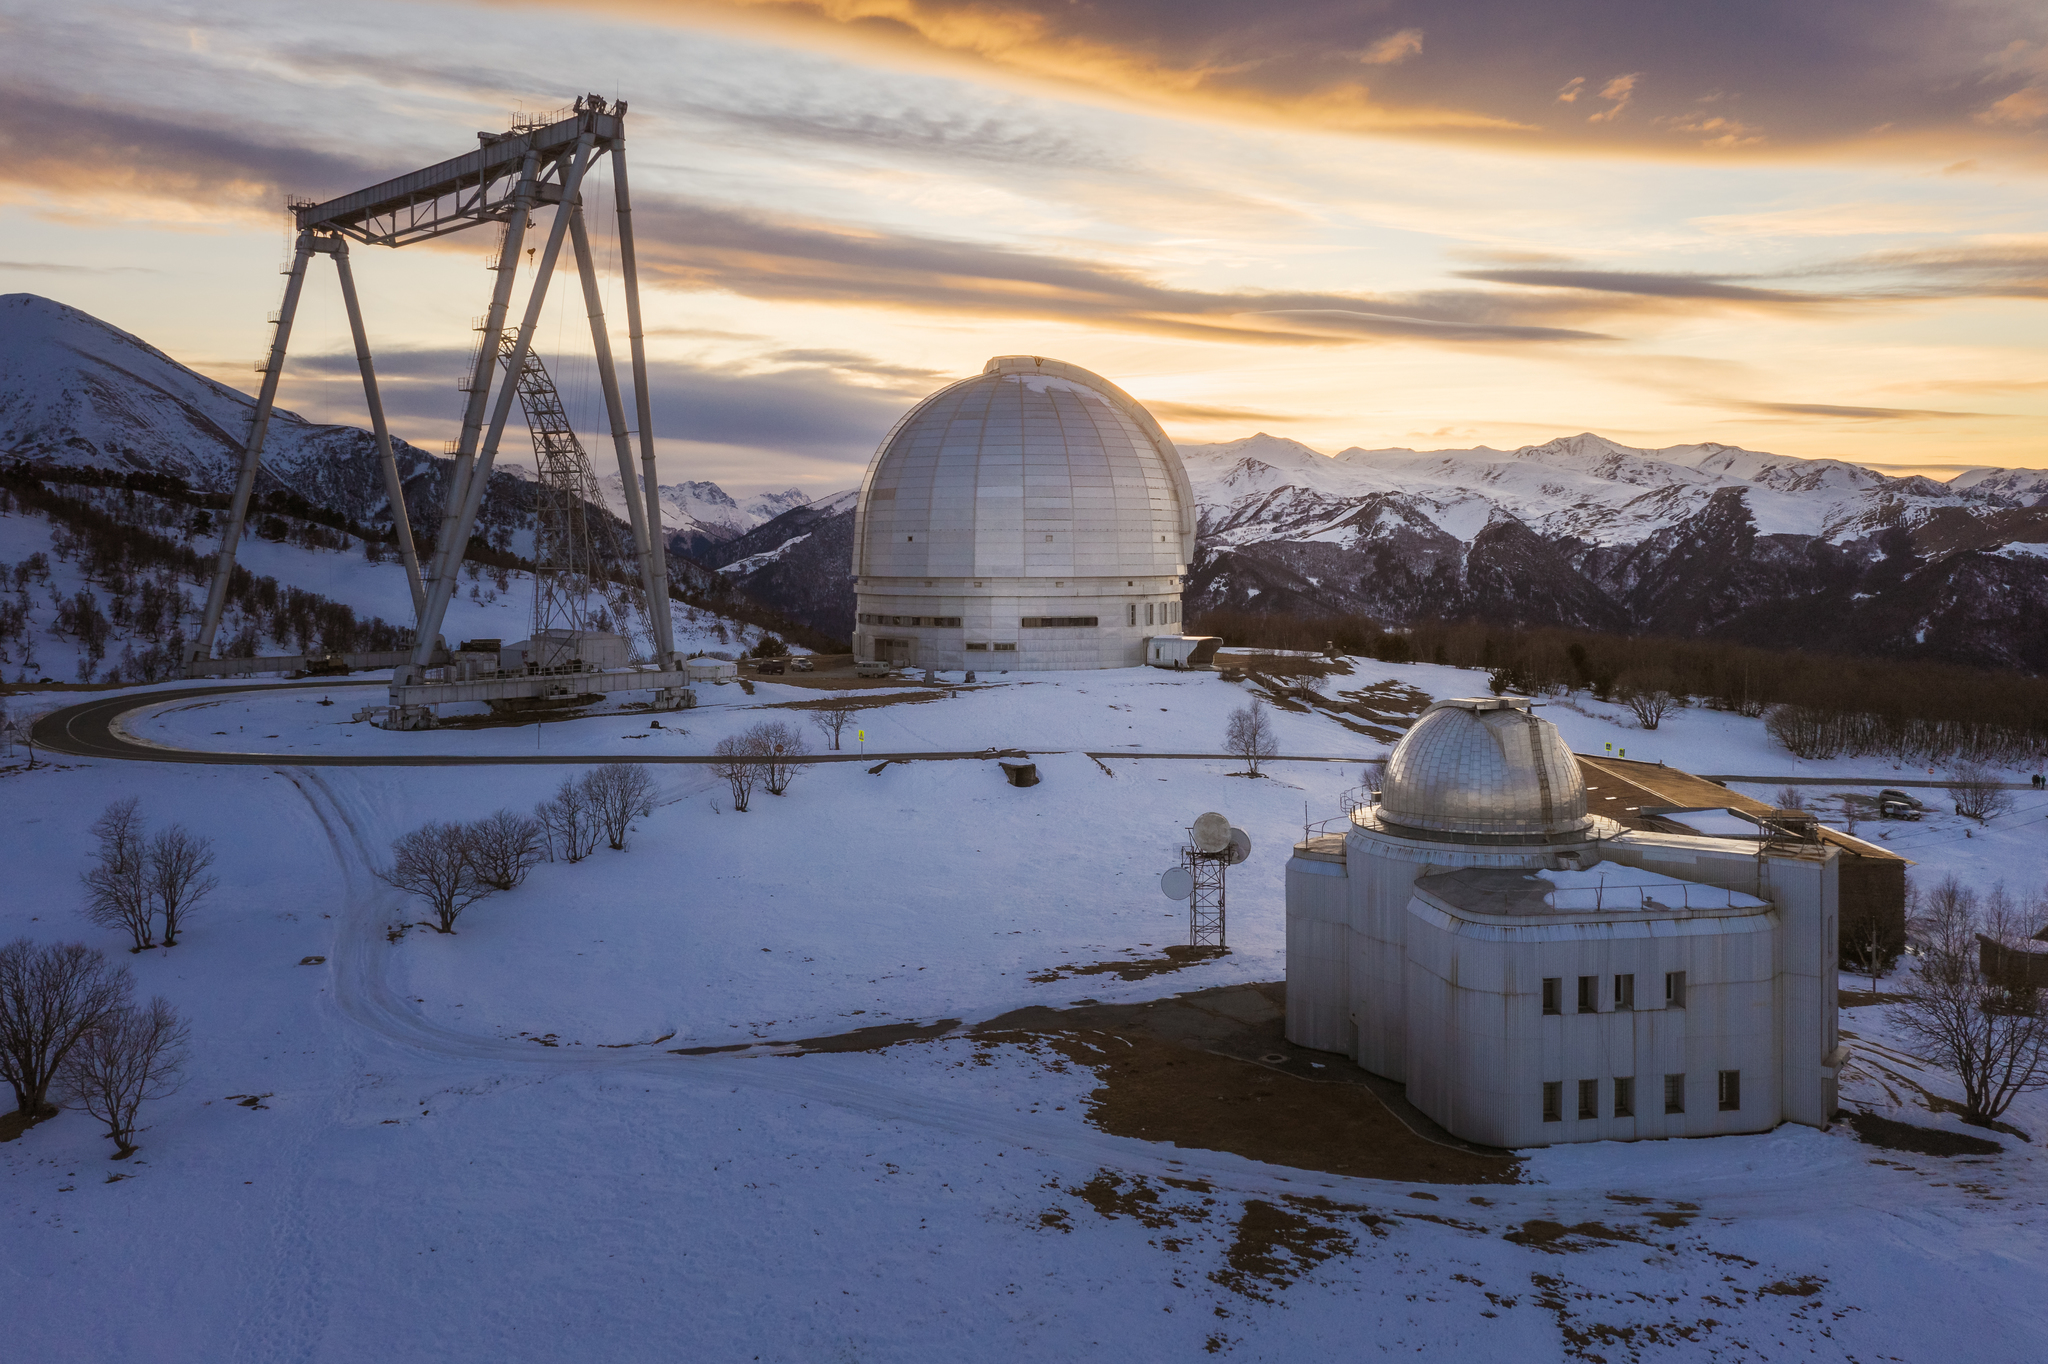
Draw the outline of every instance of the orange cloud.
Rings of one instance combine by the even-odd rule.
[[[1424,31],[1418,28],[1406,28],[1398,31],[1377,42],[1360,54],[1360,63],[1368,65],[1396,65],[1422,52]]]
[[[1611,107],[1596,112],[1588,116],[1588,123],[1601,123],[1613,121],[1632,103],[1636,84],[1642,73],[1631,73],[1612,78],[1600,91],[1599,98],[1612,101]]]

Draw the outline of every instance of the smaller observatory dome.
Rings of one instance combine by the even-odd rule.
[[[1532,714],[1527,698],[1446,699],[1435,703],[1399,742],[1388,761],[1377,817],[1385,824],[1420,837],[1493,843],[1573,843],[1593,836],[1580,767],[1554,725]]]

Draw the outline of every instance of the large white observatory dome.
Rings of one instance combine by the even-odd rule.
[[[1181,590],[1193,549],[1196,506],[1180,457],[1150,414],[1119,387],[1085,369],[1042,357],[1008,356],[989,360],[982,374],[942,389],[914,407],[883,440],[862,483],[855,521],[856,651],[860,656],[938,668],[1041,669],[1133,666],[1143,662],[1147,636],[1180,633]]]
[[[1593,836],[1583,777],[1575,758],[1554,725],[1532,714],[1525,698],[1446,699],[1435,703],[1405,735],[1388,760],[1376,819],[1390,831],[1449,841],[1500,843],[1556,843],[1581,841]]]

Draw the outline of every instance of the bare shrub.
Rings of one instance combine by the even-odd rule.
[[[785,721],[771,720],[752,725],[741,737],[758,756],[761,779],[770,795],[782,796],[793,782],[802,765],[792,760],[809,752],[801,731]]]
[[[1986,765],[1965,759],[1959,759],[1949,765],[1945,788],[1959,816],[1976,820],[1981,824],[2012,809],[2014,804],[2013,793],[2004,789],[1997,772]]]
[[[116,1142],[115,1160],[125,1159],[136,1150],[137,1114],[143,1102],[168,1096],[182,1086],[184,1066],[189,1056],[189,1029],[166,999],[158,995],[147,1006],[115,1008],[83,1036],[67,1056],[63,1069],[66,1090],[87,1112],[107,1125],[109,1138]]]
[[[1926,898],[1918,927],[1923,945],[1915,989],[1907,1001],[1897,1006],[1896,1018],[1902,1032],[1956,1074],[1964,1090],[1965,1121],[1989,1126],[2023,1093],[2048,1087],[2048,1016],[2043,1013],[2040,987],[2032,972],[2013,973],[1997,969],[2007,956],[2023,951],[2030,929],[2001,888],[1981,907],[1976,893],[1948,876]]]
[[[839,692],[828,698],[825,704],[809,712],[811,721],[827,737],[832,751],[840,751],[844,729],[852,723],[859,709],[852,695]]]
[[[1233,711],[1228,718],[1225,741],[1225,754],[1245,761],[1249,776],[1260,776],[1259,764],[1277,754],[1277,739],[1263,701],[1255,698],[1246,706]]]
[[[535,817],[543,828],[549,859],[573,863],[581,861],[594,851],[600,831],[600,824],[582,784],[573,778],[565,777],[555,793],[536,806]]]
[[[1616,682],[1614,694],[1634,715],[1642,729],[1653,732],[1669,714],[1685,705],[1684,699],[1671,692],[1669,679],[1659,676],[1625,672]]]
[[[24,936],[0,948],[0,1073],[13,1088],[19,1113],[32,1119],[53,1111],[46,1100],[50,1084],[80,1038],[99,1025],[109,1013],[127,1004],[133,985],[127,968],[110,969],[102,953],[82,943],[56,944],[39,948]]]
[[[215,859],[211,841],[188,831],[181,825],[175,825],[156,834],[148,843],[145,878],[155,909],[163,917],[163,947],[173,947],[187,915],[218,886],[218,880],[209,873]]]
[[[1785,704],[1772,707],[1765,716],[1767,735],[1794,755],[1804,759],[1832,759],[1843,748],[1842,716],[1816,707]]]
[[[520,886],[533,866],[545,855],[545,833],[539,820],[502,808],[468,826],[473,863],[481,879],[499,891],[508,891]]]
[[[437,931],[452,935],[456,919],[466,908],[496,892],[496,887],[484,880],[478,872],[467,826],[434,820],[401,836],[393,843],[394,865],[378,872],[379,877],[399,890],[424,900],[437,919]]]
[[[133,953],[154,946],[155,911],[151,892],[144,824],[139,812],[139,801],[133,797],[111,803],[88,829],[99,842],[94,857],[81,878],[88,894],[84,915],[97,925],[130,933]]]
[[[608,762],[589,773],[580,784],[596,827],[601,828],[612,850],[624,850],[632,819],[651,814],[655,784],[644,764]]]
[[[1802,788],[1790,785],[1780,786],[1775,797],[1777,808],[1791,810],[1806,810],[1808,806],[1808,798]]]
[[[741,813],[748,810],[753,790],[761,774],[760,758],[743,735],[722,737],[714,747],[712,769],[714,774],[728,781],[734,810]]]

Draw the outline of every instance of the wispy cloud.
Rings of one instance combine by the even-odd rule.
[[[2004,414],[1975,412],[1865,406],[1720,399],[1714,405],[1763,415],[1833,421],[1881,422],[1995,418]]]
[[[1388,66],[1397,65],[1423,52],[1424,32],[1421,28],[1405,28],[1375,42],[1358,56],[1362,64],[1374,66]]]
[[[1598,91],[1598,98],[1610,101],[1609,107],[1590,114],[1586,120],[1590,123],[1604,123],[1613,121],[1633,102],[1635,87],[1642,73],[1630,73],[1613,77]]]

